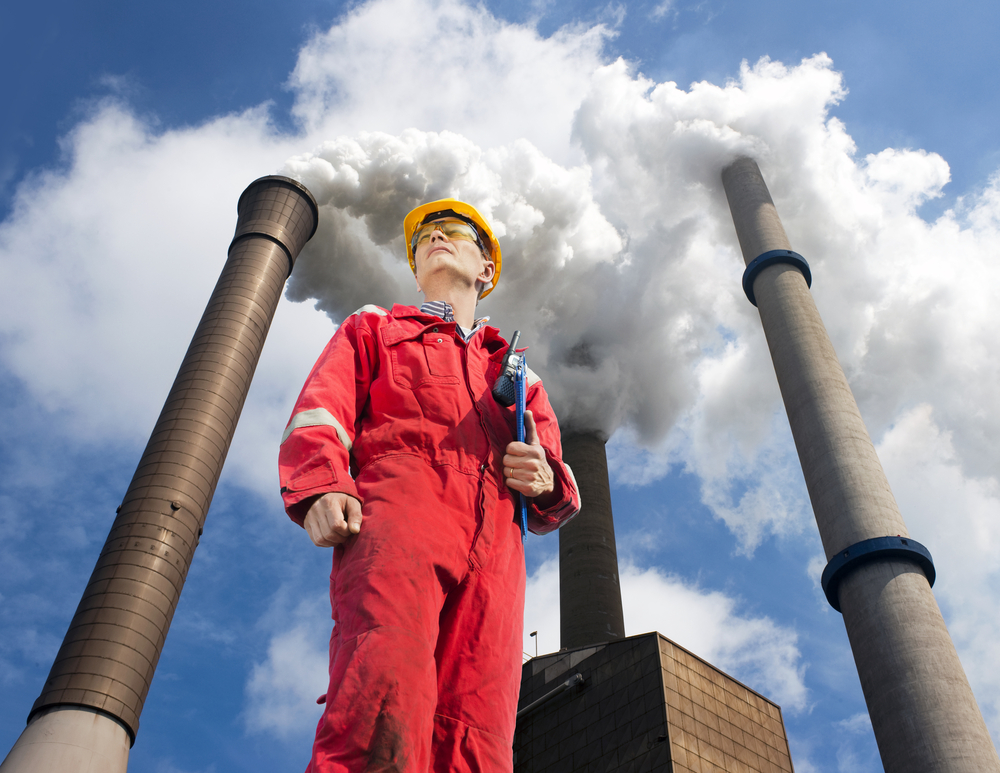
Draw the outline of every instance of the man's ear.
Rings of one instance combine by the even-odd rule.
[[[491,285],[494,276],[496,272],[496,265],[492,260],[486,259],[484,262],[481,272],[478,276],[477,279],[487,285]]]

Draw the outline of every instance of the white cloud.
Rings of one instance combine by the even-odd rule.
[[[294,112],[312,135],[327,138],[374,130],[397,134],[413,126],[428,131],[457,130],[483,147],[501,146],[523,137],[562,163],[579,161],[579,154],[567,143],[574,112],[587,89],[593,72],[601,63],[601,49],[611,32],[605,25],[567,27],[544,39],[529,25],[510,24],[492,15],[486,8],[452,0],[385,0],[357,6],[327,31],[316,35],[301,51],[290,84],[297,94]]]
[[[656,630],[748,685],[764,692],[787,710],[800,711],[806,707],[807,691],[803,680],[804,670],[794,630],[778,625],[767,617],[753,617],[740,613],[740,601],[717,591],[710,591],[690,584],[678,577],[665,574],[655,567],[641,568],[629,565],[620,572],[627,634]]]
[[[302,601],[289,616],[272,610],[267,620],[270,636],[265,660],[254,665],[245,687],[246,703],[244,718],[248,732],[270,734],[282,739],[310,735],[323,710],[317,704],[317,698],[325,694],[328,683],[328,641],[331,625],[328,612],[324,613],[325,604],[320,601]],[[287,593],[279,592],[275,598],[285,598]]]
[[[869,738],[873,732],[871,722],[867,712],[862,712],[836,723],[839,733],[836,756],[837,764],[837,770],[841,773],[858,773],[862,771],[870,771],[874,773],[882,770],[881,761],[871,756],[871,749],[855,742],[860,737]]]
[[[806,707],[807,693],[796,632],[775,623],[767,617],[754,617],[740,613],[740,601],[717,591],[706,590],[653,567],[642,568],[627,564],[620,572],[626,635],[657,631],[748,685],[764,692],[786,710],[801,711]],[[528,578],[526,594],[524,649],[529,655],[534,653],[534,643],[529,633],[538,630],[539,653],[555,652],[559,646],[558,563],[550,559]]]
[[[885,436],[877,448],[912,536],[931,551],[938,578],[934,588],[956,647],[995,740],[1000,719],[1000,679],[995,664],[1000,661],[1000,622],[996,614],[996,600],[1000,593],[1000,564],[995,560],[1000,543],[1000,484],[995,476],[979,478],[969,476],[958,461],[951,434],[941,430],[929,405],[921,405],[906,413]]]
[[[657,21],[666,16],[674,10],[674,4],[673,0],[665,0],[657,4],[649,13],[649,18],[654,21]]]
[[[833,723],[831,727],[808,737],[800,737],[792,732],[788,739],[796,773],[817,773],[835,770],[839,773],[883,773],[883,768],[874,739],[872,727],[867,712],[862,712]],[[821,762],[814,762],[817,757]]]
[[[196,772],[176,767],[171,759],[167,759],[158,761],[155,768],[155,773],[194,773]],[[215,773],[216,769],[215,764],[211,764],[206,767],[201,769],[197,773]]]
[[[87,439],[132,439],[149,428],[222,265],[235,222],[235,201],[255,169],[271,169],[288,151],[270,138],[265,112],[258,111],[217,119],[197,128],[156,132],[118,102],[104,102],[64,140],[66,168],[38,173],[19,187],[12,215],[0,225],[0,328],[4,330],[3,355],[6,365],[28,384],[36,398]]]
[[[870,718],[866,712],[861,712],[837,723],[838,726],[848,733],[869,733],[873,730]]]
[[[535,640],[529,635],[533,631],[537,631],[538,654],[545,654],[558,651],[560,647],[559,574],[557,559],[549,559],[542,564],[535,573],[528,576],[525,594],[524,633],[523,651],[532,656],[535,652]]]

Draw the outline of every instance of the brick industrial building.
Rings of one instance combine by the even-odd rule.
[[[664,773],[791,773],[793,768],[779,706],[663,636],[655,632],[535,658],[523,665],[520,709],[514,747],[516,773],[634,773],[660,771]]]
[[[577,518],[560,529],[560,581],[561,651],[529,660],[523,667],[514,754],[514,773],[716,773],[790,773],[793,769],[779,706],[657,632],[625,637],[606,452],[603,439],[594,433],[566,432],[563,439],[564,458],[574,469],[584,505]]]

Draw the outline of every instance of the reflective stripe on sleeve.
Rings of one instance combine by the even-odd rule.
[[[329,426],[333,428],[342,444],[349,452],[352,447],[352,441],[342,425],[330,412],[323,408],[317,408],[300,412],[294,415],[284,432],[281,441],[282,446],[295,429],[313,426]]]
[[[575,475],[571,467],[564,461],[563,465],[566,469],[572,482],[574,487],[579,495],[579,487],[576,480]]]
[[[383,317],[387,316],[387,311],[373,304],[368,304],[363,306],[354,312],[349,316],[354,316],[366,312],[374,313]]]
[[[541,379],[536,373],[526,366],[526,382],[529,387],[541,381]]]
[[[577,515],[581,511],[577,508],[574,508],[572,502],[568,502],[555,513],[549,514],[549,517],[557,520],[561,520],[565,519],[564,523]],[[574,487],[579,495],[579,487],[572,469],[569,465],[563,462],[563,465],[566,469]]]

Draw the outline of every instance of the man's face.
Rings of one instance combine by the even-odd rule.
[[[446,233],[444,226],[453,221],[450,217],[432,221],[432,225],[441,224],[442,228],[430,228],[429,236],[417,244],[414,255],[418,285],[439,272],[466,279],[471,282],[480,281],[487,285],[491,282],[495,268],[493,263],[484,256],[477,243],[454,233],[450,238]]]

